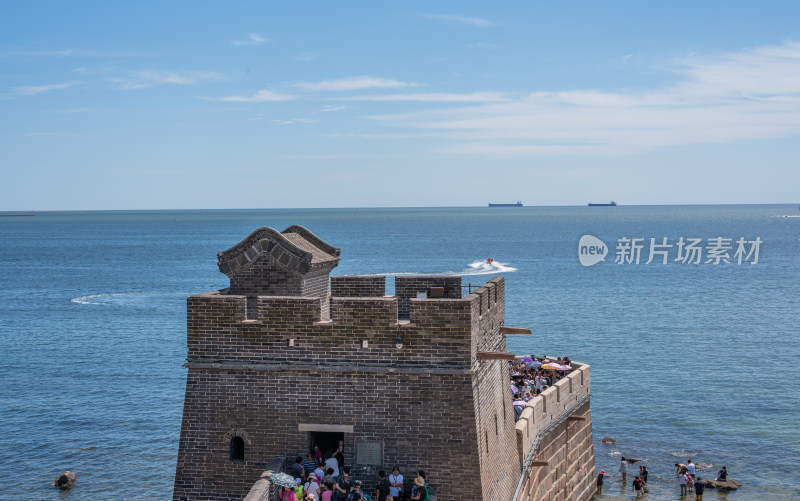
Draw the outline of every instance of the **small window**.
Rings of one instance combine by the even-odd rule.
[[[238,436],[234,436],[230,442],[230,460],[236,462],[244,462],[244,442],[243,438]]]

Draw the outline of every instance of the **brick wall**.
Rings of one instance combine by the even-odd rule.
[[[404,319],[409,318],[409,304],[411,298],[416,298],[418,292],[428,292],[431,287],[444,287],[444,298],[462,298],[461,281],[461,277],[440,276],[440,277],[427,276],[421,277],[401,277],[399,276],[395,278],[395,295],[398,299],[398,316]]]
[[[331,296],[340,297],[380,297],[386,294],[386,276],[331,276],[330,291]]]
[[[408,310],[419,324],[397,324],[397,298],[330,298],[330,321],[319,322],[321,306],[316,298],[259,296],[257,315],[251,320],[245,317],[247,298],[214,292],[189,297],[187,305],[188,376],[174,499],[242,499],[270,457],[306,453],[309,433],[297,431],[300,422],[353,426],[353,433],[345,433],[346,461],[355,468],[353,473],[372,489],[379,465],[389,470],[396,464],[408,475],[425,468],[441,499],[454,499],[441,493],[481,492],[475,428],[475,407],[472,395],[471,358],[471,304],[469,300],[415,300]],[[382,447],[382,465],[353,464],[357,441],[379,442]],[[244,463],[229,461],[229,439],[232,429],[247,433]],[[452,475],[452,471],[477,472],[467,478]],[[399,350],[394,346],[398,336],[404,336],[404,348]]]
[[[298,428],[303,424],[353,427],[344,434],[347,463],[372,491],[379,466],[388,471],[397,464],[408,478],[418,469],[426,470],[440,500],[511,500],[520,477],[523,454],[531,449],[530,438],[588,391],[589,369],[586,365],[538,399],[515,426],[509,391],[509,379],[506,361],[477,361],[477,351],[506,351],[505,336],[500,333],[505,311],[505,281],[498,276],[462,299],[459,277],[445,277],[447,281],[407,281],[403,297],[337,297],[259,296],[254,299],[224,291],[191,296],[187,302],[188,376],[175,485],[174,499],[242,499],[273,457],[307,453],[309,433]],[[565,442],[583,446],[580,458],[565,465],[566,483],[593,469],[590,426],[582,435],[564,435]],[[360,464],[353,451],[362,440],[380,444],[382,465]],[[245,461],[232,463],[229,458],[229,441],[233,434],[245,438]],[[417,299],[415,289],[426,286],[447,286],[451,298]],[[542,485],[553,486],[533,476],[525,487],[539,492]],[[406,300],[408,322],[398,322],[399,303]],[[558,455],[562,449],[555,445],[542,448],[542,454]],[[402,350],[395,347],[398,336],[405,342]]]
[[[587,364],[572,363],[576,370],[532,400],[522,413],[516,427],[518,456],[521,464],[525,462],[533,446],[537,447],[532,458],[535,462],[547,462],[546,465],[534,463],[523,476],[521,489],[516,501],[535,501],[557,499],[580,501],[592,499],[595,491],[595,474],[591,416],[589,402],[585,399],[590,393],[590,368]]]

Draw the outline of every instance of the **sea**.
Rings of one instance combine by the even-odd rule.
[[[506,325],[531,328],[533,336],[509,336],[510,352],[562,356],[591,364],[593,429],[597,470],[608,472],[601,500],[632,499],[631,480],[638,465],[648,465],[650,499],[678,499],[679,487],[673,464],[693,460],[701,477],[713,477],[722,465],[744,486],[726,495],[707,490],[705,500],[800,499],[800,391],[800,212],[797,205],[620,206],[614,207],[500,207],[142,211],[37,213],[32,217],[0,217],[0,500],[169,500],[173,488],[186,375],[186,296],[226,287],[226,277],[217,270],[216,255],[258,228],[301,224],[343,251],[335,274],[462,274],[464,284],[480,284],[497,273],[506,278]],[[62,492],[48,485],[65,469],[78,474],[75,488]],[[629,466],[628,485],[622,485],[618,472],[621,456],[641,460]],[[606,435],[618,440],[609,446],[600,442]]]

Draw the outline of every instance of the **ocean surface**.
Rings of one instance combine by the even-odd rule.
[[[186,371],[185,296],[226,286],[226,279],[216,268],[216,253],[229,247],[260,226],[304,225],[343,251],[337,274],[414,273],[465,273],[464,283],[480,284],[498,271],[506,277],[507,325],[532,328],[535,335],[510,337],[509,349],[517,353],[563,355],[592,365],[592,408],[597,468],[608,472],[603,499],[629,499],[634,493],[618,480],[619,455],[642,459],[650,471],[650,499],[679,499],[673,463],[690,459],[703,466],[698,475],[712,477],[722,464],[745,486],[725,496],[708,490],[705,500],[800,499],[800,392],[800,321],[800,220],[797,206],[667,206],[177,211],[41,213],[33,217],[0,217],[0,443],[1,499],[47,500],[108,499],[170,499],[177,454]],[[700,264],[676,262],[677,246],[670,249],[666,266],[660,255],[647,265],[651,237],[660,243],[676,245],[680,238],[700,238],[704,251]],[[582,235],[594,235],[609,247],[605,261],[586,268],[578,260],[578,242]],[[643,238],[640,262],[614,263],[622,238]],[[707,247],[716,237],[731,238],[730,263],[706,263]],[[66,469],[76,472],[79,481],[71,491],[59,492],[48,485]],[[756,265],[754,253],[738,265],[735,253],[738,239],[761,242]],[[614,446],[599,442],[606,434],[619,440]],[[490,267],[480,264],[489,257],[499,263]]]

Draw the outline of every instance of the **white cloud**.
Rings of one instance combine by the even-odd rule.
[[[255,94],[248,96],[229,96],[217,98],[211,98],[205,97],[200,99],[228,102],[259,102],[282,101],[287,101],[295,99],[295,96],[284,94],[266,89],[258,90]]]
[[[298,124],[312,124],[320,122],[314,119],[304,118],[294,118],[296,119],[284,120],[274,120],[273,122],[277,124],[285,125]]]
[[[348,106],[340,106],[326,105],[320,110],[318,111],[323,112],[331,112],[340,111],[348,108],[346,107]]]
[[[191,71],[138,70],[129,72],[123,77],[111,77],[107,79],[116,85],[119,89],[126,90],[133,90],[147,88],[163,84],[186,85],[195,84],[204,81],[217,80],[223,77],[223,75],[215,72]]]
[[[448,21],[479,27],[484,27],[493,26],[495,23],[487,19],[474,17],[467,17],[458,15],[444,14],[423,14],[422,16],[428,19]]]
[[[13,94],[17,96],[32,96],[51,91],[64,89],[72,87],[81,83],[82,82],[64,82],[66,83],[43,85],[38,85],[20,86],[12,88]]]
[[[87,134],[77,133],[50,132],[38,132],[36,133],[29,133],[28,136],[31,137],[73,137],[84,136]]]
[[[399,81],[395,79],[387,78],[364,76],[353,77],[315,82],[303,82],[295,84],[294,86],[308,91],[343,91],[360,90],[370,88],[403,88],[420,86],[419,84]]]
[[[270,40],[258,34],[252,33],[248,33],[246,39],[242,40],[232,40],[231,43],[238,46],[251,46],[260,45],[269,42]]]
[[[319,56],[319,54],[315,52],[304,52],[294,56],[293,60],[294,59],[298,61],[309,61],[317,59]]]
[[[553,92],[537,92],[501,102],[454,108],[443,108],[399,114],[369,117],[413,130],[421,130],[449,141],[439,149],[444,152],[471,155],[526,157],[557,155],[623,155],[685,145],[722,143],[786,137],[800,134],[800,43],[791,42],[778,46],[705,56],[694,56],[671,62],[668,68],[680,77],[673,85],[644,90],[607,92],[592,90]]]
[[[476,92],[467,94],[447,93],[428,93],[406,94],[375,95],[365,96],[356,96],[336,98],[342,100],[367,101],[405,101],[428,102],[470,102],[474,103],[487,102],[502,102],[510,100],[506,96],[500,93],[490,92]]]

